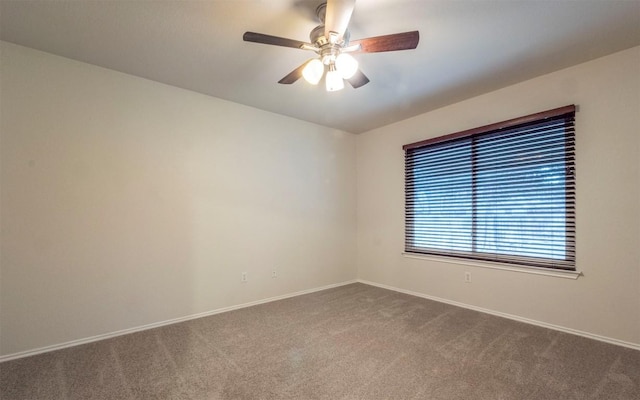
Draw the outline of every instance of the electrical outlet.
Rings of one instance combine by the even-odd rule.
[[[277,278],[277,270],[273,270],[271,276],[273,278]]]
[[[464,281],[466,283],[471,283],[471,273],[469,272],[465,272]]]
[[[247,274],[247,272],[242,272],[241,278],[241,282],[246,283],[248,279]]]

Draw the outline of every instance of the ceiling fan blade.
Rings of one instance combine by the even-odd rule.
[[[367,76],[359,70],[358,70],[354,76],[347,80],[352,85],[352,87],[357,89],[358,88],[362,86],[363,86],[369,82],[369,80]]]
[[[243,36],[243,40],[245,41],[258,43],[272,45],[302,49],[306,46],[314,46],[309,43],[304,42],[280,37],[263,34],[252,32],[245,32]]]
[[[330,38],[330,32],[334,32],[338,35],[335,42],[341,41],[350,21],[355,5],[355,0],[328,0],[327,3],[325,15],[325,37]]]
[[[291,84],[295,82],[302,77],[302,72],[305,67],[312,59],[310,59],[291,72],[280,80],[278,83],[283,84]]]
[[[360,53],[383,52],[402,50],[414,49],[417,47],[419,40],[419,31],[410,31],[412,32],[407,32],[381,36],[362,39],[358,40],[350,41],[349,46],[359,45],[361,46],[360,50],[356,50],[355,53]]]

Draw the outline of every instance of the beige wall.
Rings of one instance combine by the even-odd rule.
[[[359,278],[364,280],[640,345],[640,47],[500,90],[356,136],[2,42],[0,104],[0,356],[35,349]],[[578,268],[586,274],[577,281],[403,257],[403,144],[573,103],[577,104]],[[472,284],[463,284],[464,271],[472,272]],[[239,282],[243,270],[249,273],[248,283]],[[280,276],[269,278],[274,267]]]
[[[358,277],[373,282],[494,311],[555,325],[633,344],[640,345],[640,47],[629,50],[528,81],[359,135],[358,140]],[[573,280],[403,257],[404,223],[404,155],[401,145],[562,106],[577,103],[579,110],[576,116],[577,188],[577,268],[585,274],[577,280]],[[472,273],[472,284],[463,283],[465,270]]]
[[[355,279],[356,202],[355,163],[355,139],[353,135],[2,42],[1,53],[1,216],[0,356],[38,348]],[[248,272],[248,283],[240,283],[242,271]],[[275,280],[270,277],[273,268],[279,273]]]

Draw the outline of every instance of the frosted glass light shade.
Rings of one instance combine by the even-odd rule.
[[[326,91],[336,91],[344,89],[344,82],[342,77],[340,73],[334,67],[328,71],[325,79],[326,83]]]
[[[350,55],[346,53],[340,53],[336,59],[335,64],[337,70],[341,74],[344,79],[349,79],[354,76],[358,69],[358,64],[357,60]]]
[[[322,62],[318,59],[313,59],[306,65],[302,72],[304,79],[311,84],[316,85],[320,80],[324,72],[324,66]]]

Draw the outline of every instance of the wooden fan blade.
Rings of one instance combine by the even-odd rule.
[[[359,53],[384,52],[402,50],[414,49],[417,47],[419,40],[419,31],[410,31],[412,32],[407,32],[381,36],[368,38],[352,41],[350,41],[349,46],[360,45],[361,49],[354,52]]]
[[[357,89],[358,88],[362,86],[363,86],[369,82],[368,78],[362,71],[358,70],[354,76],[347,80],[352,85],[352,87]]]
[[[330,38],[330,32],[334,32],[338,34],[336,41],[339,42],[342,38],[347,28],[355,6],[355,0],[328,0],[327,3],[325,15],[325,37]]]
[[[310,59],[291,72],[280,80],[278,83],[283,84],[291,84],[295,82],[302,77],[302,72],[305,67],[312,59]]]
[[[301,49],[307,45],[312,46],[310,43],[269,35],[252,32],[245,32],[243,36],[243,40],[245,41],[258,43],[272,45],[295,48]]]

